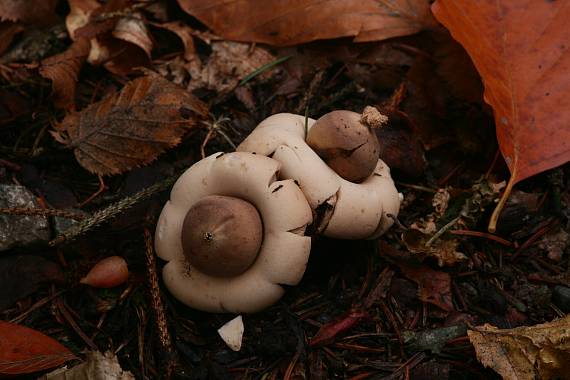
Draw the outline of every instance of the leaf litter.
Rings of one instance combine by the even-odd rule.
[[[10,49],[44,23],[24,8],[0,8],[5,37],[0,47],[13,57],[41,57],[36,63],[24,58],[0,67],[0,117],[3,136],[0,145],[0,181],[26,183],[45,207],[41,183],[59,183],[86,203],[76,206],[91,212],[75,229],[52,240],[57,249],[40,246],[20,247],[4,254],[8,263],[24,251],[41,274],[15,288],[15,277],[29,278],[31,265],[5,265],[0,277],[8,284],[3,317],[49,333],[82,358],[86,347],[115,351],[122,366],[138,378],[153,378],[159,370],[165,378],[190,375],[199,378],[374,378],[410,374],[411,378],[488,378],[493,376],[473,359],[503,375],[554,377],[563,371],[567,353],[564,314],[570,308],[570,283],[567,264],[570,173],[567,165],[536,175],[566,162],[563,121],[568,111],[562,98],[567,81],[564,17],[568,9],[559,2],[523,3],[514,0],[484,1],[474,10],[469,2],[438,0],[431,8],[448,32],[434,21],[428,1],[299,1],[295,3],[240,1],[202,3],[182,0],[159,3],[128,1],[68,1],[66,6],[38,8],[48,24],[54,15],[65,21],[70,40],[44,38],[35,54],[19,55]],[[153,220],[162,203],[151,196],[171,182],[147,178],[149,187],[129,198],[122,192],[133,169],[157,160],[167,177],[214,151],[229,151],[264,117],[277,112],[299,112],[315,118],[333,109],[359,110],[370,103],[386,111],[392,123],[378,135],[404,201],[394,228],[377,242],[316,241],[303,284],[290,290],[278,305],[260,314],[246,316],[242,351],[231,352],[211,336],[226,318],[186,309],[160,290],[156,272],[163,263],[151,260]],[[77,286],[89,264],[114,255],[129,260],[130,282],[106,291]],[[499,198],[507,199],[495,233],[484,232],[484,225]],[[106,223],[138,202],[142,212],[127,223]],[[31,165],[38,174],[33,186],[24,181]],[[41,353],[40,347],[27,353],[33,364]],[[3,211],[42,215],[42,209]],[[42,337],[40,346],[53,347],[54,341]],[[56,359],[71,358],[62,347]],[[50,264],[62,269],[63,277],[50,270]],[[20,371],[48,369],[37,365]],[[139,68],[152,66],[160,75]],[[505,192],[508,169],[512,177]],[[513,190],[513,184],[531,176]],[[89,353],[84,364],[94,362]],[[224,120],[223,132],[216,121]]]

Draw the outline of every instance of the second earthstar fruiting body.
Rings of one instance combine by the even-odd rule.
[[[262,121],[248,137],[237,147],[238,151],[252,152],[271,157],[281,163],[282,167],[278,178],[294,179],[299,185],[315,214],[314,230],[326,236],[343,239],[371,239],[382,235],[393,223],[398,213],[400,204],[400,196],[391,177],[389,167],[381,160],[375,157],[375,164],[367,177],[358,183],[347,180],[334,171],[306,142],[306,134],[310,135],[317,121],[300,115],[284,113],[274,115]]]

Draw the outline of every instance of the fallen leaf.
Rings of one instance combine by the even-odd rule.
[[[457,251],[459,243],[457,240],[450,240],[438,239],[428,246],[426,244],[432,236],[424,233],[418,229],[411,228],[402,233],[402,240],[409,251],[423,258],[424,256],[436,258],[439,266],[452,266],[462,261],[464,261],[468,258],[462,253]]]
[[[66,18],[66,25],[68,32],[74,41],[84,37],[90,41],[91,47],[87,60],[89,64],[97,66],[102,65],[113,74],[125,76],[132,73],[133,68],[150,66],[150,56],[153,45],[152,37],[139,13],[126,12],[129,17],[118,17],[123,14],[128,2],[122,0],[118,1],[110,1],[102,5],[95,0],[68,0],[70,7],[70,12]]]
[[[560,165],[570,160],[570,129],[566,126],[570,120],[570,99],[567,95],[570,90],[570,57],[569,48],[570,30],[567,25],[570,14],[568,3],[563,1],[525,1],[485,0],[474,2],[470,0],[438,0],[432,7],[435,16],[463,46],[472,59],[485,85],[484,99],[494,110],[497,135],[501,151],[511,172],[511,187],[515,183],[538,173]]]
[[[418,286],[418,296],[420,300],[430,303],[438,307],[447,312],[453,311],[454,307],[452,303],[451,282],[451,278],[449,274],[441,271],[435,271],[426,266],[414,267],[406,264],[399,263],[397,264],[406,278],[415,282]]]
[[[279,46],[294,45],[316,40],[344,37],[354,37],[355,42],[374,41],[413,34],[422,30],[431,28],[436,25],[429,8],[430,0],[300,0],[290,1],[270,0],[260,3],[254,0],[177,0],[182,9],[205,24],[217,34],[230,40],[265,43]]]
[[[207,64],[203,65],[198,59],[192,60],[188,66],[192,79],[189,86],[189,90],[200,88],[205,88],[221,92],[226,92],[232,89],[245,77],[261,67],[274,61],[277,59],[266,50],[260,47],[253,48],[248,44],[226,41],[212,42],[212,53],[208,58]],[[268,70],[257,76],[263,79],[270,77],[272,70]]]
[[[506,380],[539,379],[560,379],[567,378],[570,371],[570,315],[558,320],[528,327],[520,327],[512,329],[499,329],[488,324],[478,326],[472,330],[468,330],[469,339],[475,348],[478,360],[485,366],[493,369]]]
[[[28,0],[24,1],[20,0],[4,0],[0,2],[0,21],[18,21],[20,20],[29,23],[39,22],[40,23],[53,19],[55,15],[54,11],[57,4],[57,0]]]
[[[208,107],[190,93],[157,75],[148,75],[129,82],[120,92],[89,106],[80,112],[71,113],[51,132],[56,140],[74,149],[75,157],[81,165],[91,172],[102,175],[117,174],[138,166],[147,164],[167,149],[178,144],[183,136],[203,118],[208,115]]]
[[[31,373],[59,366],[68,361],[76,358],[74,354],[65,347],[55,340],[35,330],[15,324],[9,323],[4,321],[0,321],[0,375],[18,375]]]
[[[76,35],[76,31],[85,26],[89,23],[92,13],[102,5],[95,0],[68,0],[70,11],[66,18],[66,27],[71,38],[74,40],[80,37]]]
[[[90,42],[84,38],[80,38],[73,43],[65,52],[50,57],[43,60],[39,69],[40,74],[44,77],[52,80],[52,86],[54,99],[54,103],[57,107],[71,109],[75,108],[75,95],[76,85],[81,68],[90,50]]]
[[[43,284],[51,282],[60,283],[64,283],[64,275],[58,265],[39,256],[27,255],[9,255],[0,258],[0,310],[3,310],[13,305],[16,301],[33,293]]]
[[[71,368],[60,368],[49,373],[38,380],[98,380],[102,379],[111,380],[134,380],[135,378],[131,372],[123,370],[120,365],[116,355],[109,351],[103,353],[95,351],[91,351],[86,354],[86,361]]]
[[[139,47],[150,57],[153,46],[152,38],[144,22],[140,13],[133,13],[128,17],[124,17],[118,20],[112,33],[112,35],[118,39],[129,42]]]
[[[313,347],[318,346],[322,346],[333,342],[336,337],[337,336],[352,328],[364,319],[368,317],[368,314],[362,311],[355,310],[351,311],[340,319],[326,324],[320,327],[317,333],[310,340],[309,345]]]
[[[170,31],[178,36],[182,42],[184,47],[184,58],[187,60],[191,60],[194,58],[195,50],[195,45],[193,39],[193,29],[187,25],[179,21],[175,21],[159,24],[155,24],[156,26]]]
[[[133,69],[150,66],[150,60],[148,55],[138,46],[126,41],[117,39],[109,35],[105,35],[91,40],[91,50],[87,59],[90,64],[95,65],[102,65],[113,74],[125,76],[132,73]]]

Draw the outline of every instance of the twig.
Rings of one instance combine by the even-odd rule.
[[[488,231],[493,234],[496,230],[497,223],[501,213],[511,193],[516,182],[517,174],[517,162],[515,161],[512,171],[511,176],[507,184],[506,188],[493,212],[488,225]]]
[[[77,206],[81,208],[92,201],[95,198],[105,190],[105,184],[103,179],[101,175],[98,175],[99,185],[98,189],[86,199]]]
[[[460,220],[461,216],[458,216],[445,225],[438,231],[426,242],[425,246],[427,247],[431,246],[431,244],[452,227]]]
[[[449,232],[454,235],[467,236],[486,238],[487,239],[492,240],[498,243],[506,246],[511,247],[514,245],[513,243],[496,235],[488,233],[476,231],[466,230],[453,230]]]
[[[144,228],[145,251],[145,255],[148,279],[148,283],[151,299],[151,303],[155,316],[155,320],[159,336],[159,342],[161,350],[165,355],[164,358],[165,359],[164,366],[165,374],[164,378],[169,379],[178,363],[176,352],[173,347],[172,339],[169,330],[165,311],[160,292],[158,280],[155,255],[152,235],[148,227]]]

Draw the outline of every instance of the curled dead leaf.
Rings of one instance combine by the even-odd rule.
[[[467,257],[462,253],[457,251],[459,243],[457,240],[448,240],[438,239],[428,246],[426,243],[428,242],[431,236],[417,229],[410,228],[402,234],[402,240],[409,251],[417,255],[436,258],[439,266],[451,266],[467,259]]]
[[[66,26],[70,37],[74,40],[80,36],[76,36],[76,31],[88,24],[91,16],[94,11],[101,6],[96,0],[68,0],[70,11],[66,18]]]
[[[124,17],[118,20],[112,33],[113,36],[121,40],[129,42],[139,47],[150,57],[153,46],[152,38],[148,29],[140,13],[134,13],[129,17]]]
[[[171,32],[176,34],[180,39],[184,47],[184,58],[187,60],[192,60],[194,56],[195,52],[195,47],[193,39],[193,29],[187,25],[179,21],[176,21],[159,24],[154,24],[158,27],[163,28]]]
[[[90,42],[84,38],[79,38],[64,52],[43,60],[39,69],[40,74],[44,77],[52,80],[52,86],[54,99],[54,103],[57,107],[70,109],[74,107],[76,85],[80,70],[90,50]]]
[[[199,120],[208,117],[208,108],[204,103],[187,91],[157,75],[150,75],[138,78],[128,83],[120,92],[89,106],[80,112],[71,113],[51,132],[55,139],[73,149],[78,162],[89,171],[102,175],[117,174],[136,167],[150,163],[161,153],[180,142],[183,135],[196,126]]]
[[[500,329],[487,324],[468,330],[469,339],[475,348],[478,360],[485,366],[493,369],[506,380],[537,379],[558,379],[567,378],[570,371],[570,315],[565,318],[529,327],[520,327],[512,329]]]

